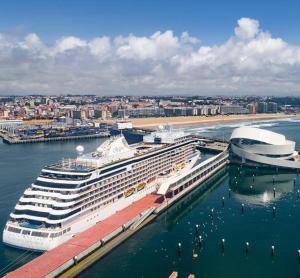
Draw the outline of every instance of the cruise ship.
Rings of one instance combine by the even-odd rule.
[[[56,164],[44,167],[38,177],[25,191],[12,211],[3,231],[3,242],[8,245],[20,248],[41,251],[49,250],[55,247],[125,207],[151,193],[159,192],[159,184],[158,180],[165,176],[173,176],[179,173],[183,175],[191,169],[200,159],[200,153],[196,148],[196,139],[192,136],[180,131],[173,131],[169,128],[161,127],[158,131],[145,136],[142,142],[130,146],[122,134],[104,141],[94,152],[85,154],[82,146],[77,148],[78,153],[77,158],[60,161]]]

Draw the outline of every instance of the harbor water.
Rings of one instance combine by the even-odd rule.
[[[80,275],[82,277],[167,277],[173,271],[178,271],[180,277],[186,277],[190,273],[194,273],[198,277],[300,277],[300,263],[297,252],[300,247],[299,231],[300,227],[300,199],[297,193],[300,188],[300,174],[290,172],[242,168],[231,165],[218,179],[212,183],[209,191],[203,195],[196,191],[184,199],[159,217]],[[63,157],[75,157],[75,147],[81,143],[87,151],[94,150],[104,139],[93,140],[30,144],[26,145],[6,145],[0,143],[1,166],[0,185],[0,228],[2,233],[5,222],[18,199],[25,189],[36,177],[43,166],[55,162]],[[293,119],[292,120],[268,121],[261,123],[238,123],[213,126],[196,126],[184,128],[193,133],[207,136],[228,138],[233,128],[246,124],[264,128],[285,134],[288,138],[297,142],[300,147],[300,121]],[[10,263],[16,262],[10,266],[14,268],[38,255],[8,247],[0,243],[0,277]],[[195,224],[200,226],[197,233]],[[181,243],[180,253],[177,243]],[[274,245],[274,253],[270,252]],[[200,235],[202,240],[199,245]]]

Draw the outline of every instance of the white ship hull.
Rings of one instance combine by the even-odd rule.
[[[195,149],[195,139],[182,133],[174,133],[167,131],[145,138],[143,142],[129,146],[125,139],[122,135],[103,142],[93,153],[81,154],[74,160],[69,160],[45,167],[31,186],[27,188],[12,212],[3,232],[3,243],[20,248],[41,251],[49,250],[61,244],[110,216],[149,194],[155,192],[160,188],[159,192],[168,190],[166,178],[175,174],[174,178],[179,174],[186,175],[187,170],[193,167],[199,157],[199,153]],[[161,188],[162,179],[164,184]]]
[[[4,229],[3,236],[3,242],[8,245],[19,248],[24,249],[28,249],[36,251],[44,251],[52,249],[66,241],[70,239],[74,236],[93,226],[98,222],[105,219],[120,210],[128,206],[134,202],[157,190],[155,182],[154,184],[148,185],[145,189],[141,190],[130,196],[125,198],[120,199],[115,203],[109,205],[85,216],[75,222],[71,226],[71,230],[63,235],[59,237],[55,238],[44,238],[36,237],[29,235],[24,235],[20,233],[14,233]]]

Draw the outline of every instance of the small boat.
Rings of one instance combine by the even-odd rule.
[[[137,191],[139,191],[145,188],[146,183],[144,182],[142,183],[140,183],[137,187]]]
[[[131,188],[127,190],[124,194],[125,197],[129,197],[130,196],[135,192],[135,188]]]

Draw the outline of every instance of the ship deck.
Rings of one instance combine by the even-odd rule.
[[[23,278],[37,278],[44,277],[91,246],[104,237],[108,235],[147,209],[153,207],[158,207],[162,202],[161,196],[156,194],[149,194],[143,198],[95,225],[87,230],[81,233],[64,243],[55,248],[50,250],[14,271],[7,274],[5,277],[14,278],[22,277]]]

